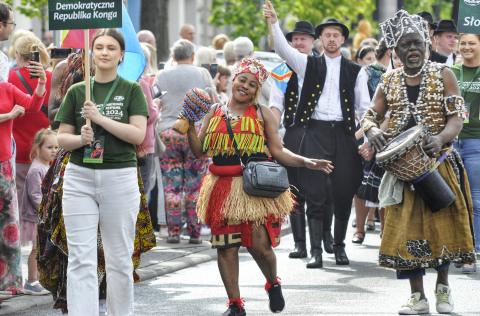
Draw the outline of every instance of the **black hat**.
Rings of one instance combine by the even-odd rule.
[[[292,41],[292,37],[294,33],[301,33],[309,35],[315,38],[315,34],[313,26],[309,21],[299,21],[295,23],[295,28],[290,32],[285,35],[286,39],[290,42]]]
[[[435,24],[434,26],[433,18],[432,14],[426,11],[422,11],[422,12],[416,14],[418,15],[424,19],[424,20],[428,22],[429,26],[432,28],[434,28]]]
[[[349,30],[345,25],[341,23],[336,19],[333,18],[329,18],[324,22],[318,25],[315,29],[315,36],[316,38],[320,36],[322,32],[325,27],[334,26],[340,27],[342,30],[342,35],[344,36],[345,40],[348,38],[349,34]]]
[[[436,34],[444,32],[452,32],[457,33],[457,28],[455,22],[452,20],[440,20],[434,32],[434,34]]]

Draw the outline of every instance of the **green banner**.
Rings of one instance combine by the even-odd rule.
[[[113,28],[122,27],[122,0],[48,0],[49,16],[49,30],[86,29]]]
[[[459,33],[467,33],[480,34],[480,0],[459,0],[458,20],[457,27]]]

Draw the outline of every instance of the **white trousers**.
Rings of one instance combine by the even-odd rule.
[[[134,245],[135,225],[140,203],[140,197],[136,168],[127,168],[98,170],[82,167],[69,162],[65,171],[63,189],[63,213],[66,230],[68,247],[67,290],[68,311],[70,316],[97,316],[99,312],[99,288],[97,272],[97,231],[100,227],[105,258],[107,287],[107,306],[109,316],[126,316],[134,315],[133,306],[133,271],[132,256]]]

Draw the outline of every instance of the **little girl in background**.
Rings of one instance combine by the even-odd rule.
[[[24,293],[32,295],[45,295],[50,293],[38,282],[38,274],[36,258],[37,254],[37,230],[38,216],[37,211],[42,199],[41,185],[44,177],[48,170],[51,162],[53,161],[58,150],[57,133],[49,129],[41,129],[35,135],[30,155],[32,162],[26,177],[23,195],[23,208],[20,215],[21,237],[23,246],[32,241],[32,250],[28,258],[28,278],[25,283],[24,288]]]

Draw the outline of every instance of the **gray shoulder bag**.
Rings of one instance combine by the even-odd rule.
[[[238,148],[236,140],[235,140],[229,117],[225,114],[224,116],[229,135],[236,153],[238,157],[243,170],[242,176],[243,180],[243,190],[249,195],[261,197],[275,198],[285,192],[289,187],[288,175],[286,169],[281,165],[274,161],[264,160],[248,160],[246,164],[243,163],[241,154]],[[259,109],[263,118],[263,113],[260,105]]]

